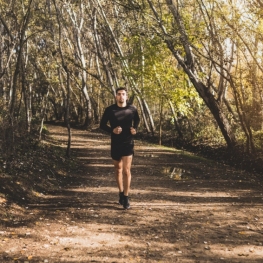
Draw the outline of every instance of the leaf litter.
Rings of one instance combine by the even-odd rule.
[[[136,140],[135,153],[132,169],[131,209],[125,212],[117,203],[118,194],[113,174],[112,163],[109,157],[109,138],[95,130],[90,131],[72,130],[72,153],[74,161],[65,159],[63,155],[67,139],[66,127],[47,125],[50,132],[41,153],[28,155],[30,161],[20,160],[20,168],[11,175],[1,175],[2,184],[0,196],[1,223],[0,236],[0,262],[170,262],[259,262],[263,257],[262,237],[263,233],[262,190],[262,178],[258,174],[245,175],[240,171],[229,166],[197,158],[174,149],[152,145]],[[54,155],[49,148],[50,144],[59,146]],[[37,163],[37,156],[43,158]]]

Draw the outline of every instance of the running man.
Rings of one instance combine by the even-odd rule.
[[[100,124],[100,128],[105,131],[111,134],[111,158],[112,156],[115,172],[115,176],[117,184],[119,191],[119,204],[123,205],[124,209],[130,209],[129,197],[128,199],[130,189],[131,179],[131,166],[134,153],[134,143],[133,136],[137,133],[137,129],[140,119],[136,107],[132,105],[127,103],[128,94],[127,93],[127,89],[123,87],[119,87],[116,91],[116,103],[106,108],[102,117]]]

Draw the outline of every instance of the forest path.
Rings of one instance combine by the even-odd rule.
[[[52,263],[59,262],[179,262],[240,262],[263,262],[263,206],[262,183],[259,176],[246,173],[221,164],[197,157],[191,154],[173,149],[149,144],[138,140],[135,143],[135,153],[132,170],[131,210],[123,210],[118,203],[118,193],[113,173],[112,161],[109,156],[109,137],[96,131],[85,131],[72,129],[72,155],[80,160],[81,164],[74,174],[66,174],[57,190],[42,196],[40,203],[28,204],[27,211],[33,218],[29,224],[11,226],[0,232],[0,262],[40,262]],[[52,139],[58,141],[61,147],[66,147],[67,131],[65,127],[47,125]]]

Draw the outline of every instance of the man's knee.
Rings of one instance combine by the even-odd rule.
[[[126,167],[123,169],[123,175],[129,177],[127,176],[131,176],[131,173],[130,168]]]

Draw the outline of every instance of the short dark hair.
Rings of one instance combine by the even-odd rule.
[[[126,87],[119,87],[116,89],[116,93],[117,95],[118,91],[122,90],[126,91],[127,94],[128,92],[128,91]]]

